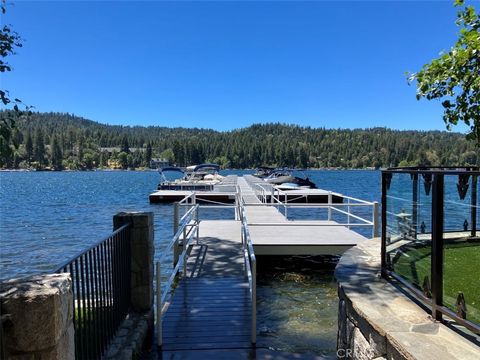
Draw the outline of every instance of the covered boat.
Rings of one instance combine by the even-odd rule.
[[[160,183],[158,186],[158,190],[200,190],[205,191],[212,190],[214,185],[220,184],[223,181],[224,177],[218,173],[220,167],[216,164],[201,164],[187,167],[185,170],[178,167],[168,167],[160,169],[159,171],[162,178]],[[182,176],[174,180],[167,180],[165,173],[172,172],[180,172]]]

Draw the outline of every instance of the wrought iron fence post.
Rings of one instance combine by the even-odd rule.
[[[476,237],[477,225],[477,183],[478,179],[477,175],[472,175],[472,179],[471,198],[471,233],[472,237]]]
[[[432,290],[432,316],[435,320],[442,321],[442,313],[439,308],[443,305],[443,242],[444,208],[444,175],[438,173],[434,175],[432,191],[432,264],[431,268]]]
[[[413,236],[416,240],[417,236],[417,229],[418,207],[418,174],[412,174],[412,220],[411,229],[413,233]]]

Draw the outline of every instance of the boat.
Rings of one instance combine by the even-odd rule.
[[[213,190],[213,186],[221,184],[224,178],[223,176],[218,173],[220,169],[219,165],[215,164],[202,164],[190,166],[185,169],[178,167],[165,167],[158,170],[161,176],[161,181],[157,188],[159,190],[185,190],[208,191]],[[165,174],[169,172],[178,172],[182,174],[181,177],[174,180],[168,180]]]
[[[265,178],[269,176],[273,171],[277,170],[277,168],[270,167],[264,166],[260,166],[255,169],[255,173],[252,175],[259,178]]]
[[[303,178],[293,175],[293,170],[284,168],[285,169],[277,169],[273,171],[270,175],[264,178],[264,181],[275,186],[277,189],[284,190],[292,190],[309,188],[310,189],[315,189],[317,188],[316,184],[311,181],[308,177]]]

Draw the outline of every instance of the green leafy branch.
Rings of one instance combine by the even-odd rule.
[[[425,98],[429,100],[441,98],[444,111],[443,119],[448,130],[460,122],[464,122],[470,130],[466,138],[475,141],[480,146],[480,18],[472,6],[465,6],[463,0],[456,0],[455,6],[461,8],[457,14],[456,24],[461,27],[458,40],[450,50],[428,64],[424,65],[420,71],[409,75],[408,79],[409,83],[417,81],[417,99]]]

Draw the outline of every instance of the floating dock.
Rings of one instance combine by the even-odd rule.
[[[245,207],[246,219],[254,249],[256,255],[339,255],[358,243],[366,240],[366,238],[354,231],[331,220],[304,221],[300,220],[289,220],[274,206],[270,202],[262,203],[249,182],[249,178],[240,177],[238,181],[241,197]]]
[[[175,186],[175,189],[170,189],[157,190],[149,195],[149,199],[150,203],[172,203],[180,201],[195,192],[198,203],[219,203],[228,204],[235,203],[237,191],[237,179],[244,179],[256,195],[266,201],[272,203],[276,197],[281,201],[288,203],[343,203],[343,195],[321,189],[306,189],[284,190],[277,190],[275,187],[259,178],[250,175],[246,175],[239,178],[235,175],[227,175],[222,183],[217,185],[201,186],[196,191],[194,185]]]
[[[195,186],[191,185],[179,186],[175,189],[169,190],[157,190],[149,195],[149,199],[150,203],[171,203],[178,202],[191,195],[195,194],[197,202],[205,204],[211,203],[228,204],[235,203],[237,191],[237,175],[227,175],[221,184],[207,186],[203,185],[199,187],[202,190],[194,190]]]
[[[246,355],[245,351],[258,351],[256,344],[256,268],[259,255],[339,255],[348,249],[369,239],[350,229],[356,226],[368,226],[372,228],[372,236],[377,236],[378,204],[336,194],[342,202],[336,202],[331,192],[324,192],[327,202],[320,205],[310,204],[288,203],[288,198],[281,199],[277,193],[268,198],[265,191],[258,188],[251,176],[235,177],[234,205],[223,205],[235,209],[235,220],[200,220],[198,214],[201,192],[186,192],[185,197],[175,207],[177,216],[182,205],[187,208],[183,217],[174,219],[175,235],[162,256],[164,259],[173,248],[174,269],[165,285],[160,283],[160,263],[164,260],[157,263],[157,289],[162,289],[157,295],[157,332],[156,341],[164,356],[176,355],[179,359],[196,351],[210,351],[211,355],[224,351],[229,354]],[[328,211],[328,220],[291,220],[285,215],[289,206],[312,207],[322,207]],[[351,208],[357,206],[371,208],[371,218],[366,219],[352,213]],[[345,215],[348,220],[343,224],[333,220],[331,213],[335,211]],[[211,204],[205,207],[223,207]],[[279,211],[283,206],[284,212]]]

